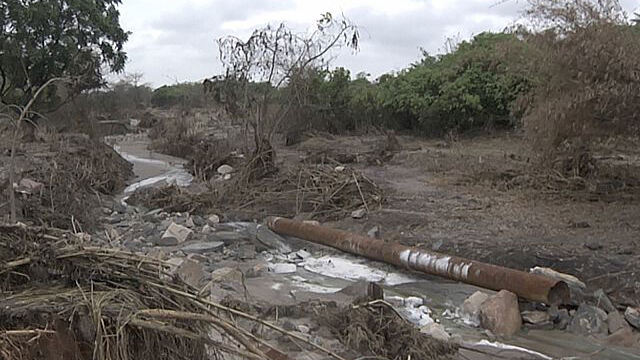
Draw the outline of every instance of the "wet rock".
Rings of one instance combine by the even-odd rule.
[[[359,281],[344,288],[337,292],[346,295],[353,298],[352,303],[360,303],[384,299],[384,292],[383,288],[379,285],[373,282]]]
[[[607,321],[608,329],[610,334],[612,334],[624,328],[630,327],[629,326],[629,325],[622,314],[620,312],[616,311],[608,314]]]
[[[552,269],[548,268],[539,267],[535,267],[529,270],[532,273],[537,274],[549,277],[558,280],[565,281],[569,286],[574,285],[579,288],[584,289],[586,288],[586,285],[576,277],[572,275],[558,272]]]
[[[544,323],[550,323],[551,317],[547,312],[539,311],[525,311],[521,314],[524,322],[530,324],[536,325],[540,325]]]
[[[573,333],[583,335],[593,335],[597,337],[603,337],[608,334],[607,315],[603,310],[591,305],[581,304],[572,319],[568,327],[568,330]]]
[[[637,308],[627,307],[626,312],[625,310],[624,316],[628,323],[635,328],[640,330],[640,309]]]
[[[566,329],[571,319],[570,315],[568,310],[564,309],[559,309],[556,307],[551,307],[548,312],[553,323],[555,328],[561,330]]]
[[[472,323],[478,325],[480,321],[479,317],[481,306],[485,301],[489,299],[489,295],[481,291],[477,291],[464,301],[463,305],[461,310],[463,315]]]
[[[356,210],[351,213],[351,217],[355,219],[360,219],[364,218],[366,214],[366,210],[364,209],[360,209]]]
[[[520,315],[518,304],[518,300],[516,295],[506,290],[502,290],[483,302],[480,309],[480,322],[483,327],[491,331],[495,334],[499,336],[508,338],[517,333],[522,325],[522,319]]]
[[[217,215],[213,214],[209,216],[207,220],[210,224],[214,225],[220,223],[220,217]]]
[[[613,304],[610,299],[604,291],[603,289],[599,289],[593,293],[596,301],[596,306],[597,306],[609,313],[617,312],[617,309]]]
[[[276,264],[270,264],[269,267],[269,271],[274,273],[277,274],[284,274],[295,273],[297,270],[297,266],[294,264],[283,263],[280,263]]]
[[[640,346],[640,334],[633,331],[630,327],[626,327],[619,330],[607,337],[605,341],[608,345],[625,347],[629,347]]]
[[[189,236],[192,232],[192,230],[188,228],[181,225],[175,224],[177,223],[172,223],[167,229],[162,236],[162,239],[169,243],[176,242],[173,245],[181,244],[187,240]]]
[[[203,254],[204,253],[213,252],[219,250],[224,246],[224,242],[215,241],[213,242],[203,242],[193,243],[182,247],[182,251],[188,254],[193,253]]]
[[[374,238],[380,238],[380,234],[381,235],[379,226],[374,226],[374,227],[370,229],[367,233],[367,236]]]
[[[183,259],[176,271],[176,275],[183,281],[187,284],[193,287],[198,289],[204,285],[204,281],[206,278],[206,274],[205,269],[203,265],[195,261],[188,259]]]
[[[224,164],[220,166],[219,166],[217,170],[218,173],[222,175],[224,175],[232,173],[235,170],[230,165]]]
[[[256,236],[257,240],[263,244],[268,247],[276,250],[284,254],[287,254],[291,252],[291,248],[284,242],[285,240],[284,238],[272,231],[267,227],[262,225],[258,225],[256,230]]]
[[[420,328],[420,332],[441,341],[449,341],[451,337],[450,335],[441,324],[433,323],[427,325]]]

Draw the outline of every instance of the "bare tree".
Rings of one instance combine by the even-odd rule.
[[[312,69],[326,67],[336,54],[334,50],[346,47],[354,50],[358,49],[359,36],[357,27],[344,17],[334,18],[329,12],[321,16],[312,32],[298,33],[288,27],[283,23],[277,26],[268,26],[255,30],[246,41],[231,35],[218,40],[220,57],[226,72],[224,88],[227,93],[227,107],[231,106],[232,115],[241,118],[246,127],[252,127],[257,152],[270,151],[272,138],[287,114],[298,100],[304,98],[298,93],[305,89],[305,75]],[[293,91],[287,96],[282,96],[281,91],[284,87]]]

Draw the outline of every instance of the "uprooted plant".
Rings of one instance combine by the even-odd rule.
[[[253,178],[270,174],[275,166],[275,155],[271,145],[274,134],[279,130],[287,114],[304,98],[303,94],[310,70],[328,66],[334,50],[345,47],[357,50],[359,38],[357,27],[345,18],[335,18],[329,13],[324,13],[316,23],[316,27],[311,33],[298,33],[283,23],[277,26],[269,25],[254,31],[246,41],[234,36],[224,37],[218,40],[220,55],[226,74],[220,90],[226,94],[217,98],[224,98],[227,110],[244,124],[245,136],[249,136],[251,130],[254,140],[254,159],[248,162],[249,166],[263,168],[251,171]]]

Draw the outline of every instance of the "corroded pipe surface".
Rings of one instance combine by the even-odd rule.
[[[267,224],[274,232],[333,247],[352,254],[364,256],[373,260],[381,261],[407,269],[435,275],[498,291],[503,289],[508,290],[525,299],[552,305],[568,303],[570,298],[569,289],[565,282],[534,274],[453,256],[423,250],[394,243],[387,243],[381,240],[363,236],[344,231],[273,216],[267,220]]]

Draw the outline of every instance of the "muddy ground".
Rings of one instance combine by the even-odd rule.
[[[132,164],[133,177],[127,168],[121,172],[131,180],[100,192],[89,201],[91,217],[97,224],[88,238],[91,244],[119,248],[167,261],[176,266],[176,275],[215,302],[253,314],[347,359],[377,356],[384,358],[424,358],[489,359],[493,358],[542,359],[567,357],[620,359],[640,358],[638,333],[626,339],[627,348],[607,338],[607,332],[585,336],[572,334],[556,324],[526,325],[514,338],[502,339],[470,323],[459,311],[465,299],[478,290],[493,292],[439,278],[410,273],[296,239],[278,237],[259,224],[272,215],[321,220],[324,225],[376,236],[391,241],[523,270],[541,266],[577,276],[589,287],[575,296],[567,310],[574,310],[583,302],[593,303],[593,290],[603,289],[620,311],[640,304],[640,252],[640,191],[638,185],[640,151],[636,139],[605,145],[588,156],[591,174],[540,171],[525,142],[517,133],[441,141],[398,135],[392,142],[388,135],[349,136],[315,135],[296,145],[274,144],[278,172],[271,176],[278,180],[262,182],[252,202],[220,204],[211,202],[226,197],[212,194],[213,189],[229,190],[226,199],[234,198],[233,188],[222,186],[239,174],[237,167],[227,179],[215,172],[204,181],[188,172],[188,161],[149,150],[152,141],[143,133],[106,138],[106,142]],[[350,211],[336,211],[332,217],[301,211],[295,196],[268,200],[269,186],[283,184],[282,177],[320,163],[360,174],[376,184],[374,199],[367,197],[364,217],[353,218]],[[295,359],[324,359],[332,356],[288,335],[238,320],[241,325]],[[140,189],[163,189],[161,195],[180,199],[167,207],[127,202]],[[380,308],[381,304],[349,310],[352,304],[370,300],[369,281],[378,283],[394,310]],[[183,226],[190,232],[185,242],[173,243],[162,236],[173,225]],[[419,332],[437,323],[446,331],[446,343]],[[405,325],[379,328],[379,324],[396,319],[395,310]],[[521,309],[549,310],[542,306],[520,302]],[[97,168],[90,158],[72,168]],[[247,157],[234,149],[235,166]],[[393,337],[420,340],[394,344]],[[35,179],[47,185],[46,171]],[[222,135],[227,137],[234,126],[225,126]],[[210,124],[207,131],[217,136],[216,126]],[[37,219],[28,218],[23,221],[38,226]],[[50,207],[41,193],[37,200]],[[83,196],[93,191],[91,181]],[[62,222],[70,228],[65,212]],[[28,165],[28,150],[22,160]],[[82,172],[73,178],[83,180]],[[40,143],[36,148],[51,148]],[[615,165],[616,171],[605,172]]]

